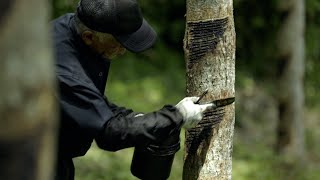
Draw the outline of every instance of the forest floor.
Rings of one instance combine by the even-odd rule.
[[[233,179],[238,180],[313,180],[320,179],[320,146],[318,142],[319,131],[311,129],[320,128],[317,119],[320,115],[318,112],[310,112],[311,117],[306,124],[306,152],[307,162],[302,164],[298,162],[295,164],[289,164],[274,152],[272,143],[265,141],[267,134],[260,134],[261,137],[266,137],[261,139],[250,135],[242,129],[235,128],[233,159]],[[133,152],[132,148],[119,151],[114,153],[102,151],[94,144],[85,157],[75,159],[76,169],[76,180],[134,180],[138,179],[131,175],[130,170],[130,166]],[[184,145],[182,144],[181,150],[177,152],[169,180],[181,180],[183,165],[183,153]],[[182,132],[181,136],[183,142],[184,133]]]

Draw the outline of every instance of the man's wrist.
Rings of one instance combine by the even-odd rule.
[[[183,115],[176,106],[170,105],[166,105],[162,108],[164,109],[168,109],[167,110],[173,113],[176,118],[174,120],[177,124],[179,127],[180,129],[181,127],[184,123],[184,119]]]

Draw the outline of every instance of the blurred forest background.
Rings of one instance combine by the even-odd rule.
[[[278,111],[276,97],[282,91],[276,86],[278,62],[276,58],[277,50],[277,34],[281,25],[281,14],[278,9],[277,0],[260,1],[256,0],[234,0],[234,9],[235,27],[237,36],[236,59],[236,117],[233,158],[233,180],[262,180],[266,179],[279,180],[311,180],[320,179],[320,146],[319,142],[320,132],[320,102],[320,39],[320,0],[306,0],[306,11],[305,18],[306,22],[305,33],[306,47],[304,85],[305,99],[303,123],[305,127],[305,162],[285,159],[275,151],[277,133]],[[140,0],[142,11],[145,17],[158,33],[159,37],[158,41],[154,48],[142,54],[136,54],[128,53],[124,56],[112,62],[111,71],[109,76],[106,94],[114,103],[131,108],[136,111],[149,112],[159,109],[165,104],[175,104],[185,96],[185,67],[183,45],[186,7],[185,0]],[[135,179],[130,172],[130,167],[133,149],[128,149],[113,153],[100,150],[94,144],[85,157],[75,159],[77,180],[130,180]],[[52,0],[52,19],[68,12],[74,12],[78,0]],[[171,174],[170,180],[181,180],[183,165],[183,143],[182,148],[176,155]],[[182,131],[181,137],[183,142],[184,134]]]

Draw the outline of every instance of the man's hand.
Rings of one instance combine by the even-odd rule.
[[[200,98],[198,97],[187,97],[182,100],[175,106],[179,111],[182,114],[184,122],[183,128],[192,128],[196,126],[201,120],[203,117],[203,115],[204,111],[214,106],[214,104],[210,103],[211,104],[206,104],[202,105],[196,104],[194,103]]]

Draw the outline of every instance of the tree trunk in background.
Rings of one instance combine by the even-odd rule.
[[[0,81],[1,85],[0,92],[0,180],[45,180],[52,179],[52,173],[54,160],[56,133],[55,135],[56,125],[55,105],[53,96],[54,84],[54,76],[53,65],[49,34],[49,23],[48,2],[44,0],[11,0],[0,2],[0,32],[1,36],[0,47]]]
[[[282,0],[279,6],[281,12],[282,24],[279,32],[278,43],[279,63],[278,67],[279,91],[278,101],[279,105],[279,121],[278,128],[277,151],[282,155],[288,156],[290,159],[297,160],[303,160],[305,151],[304,130],[304,92],[303,88],[304,70],[304,63],[305,45],[304,41],[305,31],[305,5],[303,0]]]
[[[187,96],[198,96],[207,89],[210,90],[202,102],[209,102],[213,100],[234,97],[235,93],[234,85],[235,81],[235,34],[233,12],[233,0],[187,0],[187,20],[184,47],[186,59],[187,77]],[[183,179],[188,180],[200,179],[207,180],[217,179],[221,180],[226,179],[231,179],[232,175],[232,153],[235,113],[234,104],[206,112],[204,118],[197,127],[186,131],[186,145],[184,161]]]

